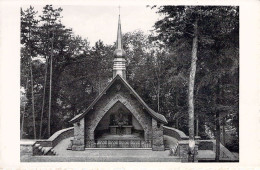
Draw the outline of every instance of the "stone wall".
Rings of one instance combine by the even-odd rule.
[[[56,132],[48,139],[37,140],[35,143],[35,144],[39,144],[43,147],[54,147],[62,140],[69,137],[73,137],[74,127],[72,127],[68,128],[62,129]]]
[[[144,109],[142,105],[128,89],[123,85],[121,81],[114,82],[114,83],[91,109],[79,123],[78,122],[74,123],[74,139],[72,143],[72,150],[84,150],[84,148],[86,141],[93,140],[95,139],[95,130],[99,130],[97,128],[100,122],[109,111],[119,102],[131,113],[133,117],[138,123],[144,131],[144,140],[152,140],[152,146],[153,150],[160,151],[164,150],[163,131],[163,126],[160,122],[159,125],[156,120]],[[101,130],[104,129],[101,125]]]
[[[74,128],[72,127],[64,129],[58,131],[51,136],[48,140],[52,141],[52,147],[55,147],[58,143],[64,139],[68,138],[73,136]]]
[[[189,140],[182,140],[184,141],[179,141],[178,144],[179,154],[177,155],[181,157],[181,161],[184,162],[188,162],[189,160],[188,161],[189,154],[188,156],[189,152]],[[198,152],[198,144],[196,141],[194,151],[194,162],[198,162],[198,156],[197,158]]]
[[[165,148],[164,149],[163,133],[163,126],[160,122],[159,124],[155,119],[152,119],[152,124],[153,136],[152,149],[156,151],[163,151]]]
[[[33,153],[33,144],[20,144],[20,156],[28,155],[32,155]]]
[[[220,143],[220,160],[223,161],[238,161],[239,159],[224,146]],[[216,140],[200,140],[196,141],[199,143],[198,149],[201,150],[211,150],[215,152],[216,152]]]
[[[178,140],[188,140],[189,138],[189,137],[185,135],[185,133],[177,129],[171,127],[165,126],[163,126],[163,131],[164,135],[166,135],[176,138]]]
[[[136,120],[138,120],[144,131],[144,139],[148,139],[152,138],[152,125],[151,121],[152,117],[145,111],[140,103],[136,100],[134,96],[130,94],[129,90],[124,87],[121,83],[122,82],[118,82],[113,84],[107,92],[103,95],[99,101],[94,107],[93,109],[86,114],[85,120],[86,128],[85,133],[86,131],[85,138],[87,140],[93,140],[94,138],[94,131],[101,120],[105,115],[117,102],[121,102],[132,114]],[[119,91],[118,86],[121,86]]]
[[[134,129],[139,130],[143,130],[142,127],[138,121],[135,117],[132,117],[132,124],[134,128]]]
[[[214,147],[216,146],[214,146],[212,141],[201,140],[199,143],[198,148],[200,150],[214,150]]]
[[[85,119],[83,118],[78,122],[74,123],[74,138],[72,142],[72,150],[77,151],[86,149],[85,148],[85,140],[84,135],[85,137]]]
[[[114,114],[118,111],[117,110],[121,108],[124,112],[124,114],[132,114],[124,105],[120,103],[116,103],[105,115],[101,120],[96,128],[96,130],[109,130],[110,119],[110,115],[113,114]],[[141,125],[139,123],[133,115],[132,117],[132,123],[133,129],[139,130],[143,130]]]

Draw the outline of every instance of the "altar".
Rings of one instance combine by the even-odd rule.
[[[117,125],[111,125],[110,127],[109,125],[110,134],[115,135],[124,135],[122,134],[128,135],[132,134],[132,127],[134,126],[129,125],[125,125],[121,126]]]
[[[121,109],[119,109],[117,113],[114,113],[110,115],[110,121],[109,130],[110,134],[115,135],[128,135],[132,134],[132,127],[133,129],[132,122],[132,115],[128,113],[126,113]]]

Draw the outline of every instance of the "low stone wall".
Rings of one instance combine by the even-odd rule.
[[[238,158],[232,153],[224,146],[220,143],[220,160],[225,161],[238,161]],[[216,152],[216,140],[198,140],[199,144],[199,150],[211,150],[215,152]]]
[[[24,155],[24,154],[28,154],[31,155],[32,153],[32,145],[21,145],[20,148],[20,153]]]
[[[34,145],[37,144],[39,144],[43,147],[52,147],[52,141],[51,141],[47,139],[45,140],[37,140]]]
[[[48,139],[46,140],[38,140],[34,143],[36,144],[40,144],[43,147],[54,147],[62,140],[66,138],[74,136],[73,135],[74,130],[73,132],[74,127],[70,127],[70,128],[63,129],[56,132]]]
[[[52,142],[52,147],[55,147],[61,140],[71,137],[73,137],[74,131],[73,132],[74,127],[70,127],[70,128],[63,129],[59,131],[58,131],[51,136],[48,140],[51,140]]]
[[[213,141],[209,140],[199,140],[199,142],[198,149],[201,150],[210,150],[214,151],[215,149],[213,143]]]
[[[20,152],[21,156],[24,155],[32,155],[33,151],[33,145],[35,142],[35,140],[21,140],[20,143]]]
[[[178,140],[188,140],[189,138],[189,137],[185,135],[185,133],[177,129],[171,127],[165,126],[163,126],[163,134],[166,135],[176,138]]]
[[[189,140],[180,140],[182,141],[178,141],[178,148],[177,155],[180,156],[182,162],[188,162],[189,144]],[[197,156],[198,154],[198,142],[195,142],[194,153],[194,162],[198,162]]]

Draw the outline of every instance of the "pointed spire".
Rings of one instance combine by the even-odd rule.
[[[119,11],[118,28],[117,33],[116,48],[114,52],[113,69],[113,78],[114,78],[118,75],[119,75],[124,79],[126,80],[126,68],[125,64],[126,64],[125,56],[126,54],[124,50],[123,51],[122,36],[121,26],[120,15],[120,8],[119,6]]]
[[[116,58],[120,58],[125,56],[125,51],[123,49],[122,38],[121,23],[120,17],[120,13],[119,13],[118,26],[117,34],[116,49],[115,48],[114,54]],[[120,12],[120,6],[119,8],[119,12]]]
[[[122,49],[122,36],[121,27],[120,14],[119,15],[118,24],[117,39],[117,43],[116,41],[117,45],[117,49]]]

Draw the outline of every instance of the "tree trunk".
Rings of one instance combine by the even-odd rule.
[[[196,136],[199,136],[199,120],[197,115],[196,120]]]
[[[158,88],[157,93],[158,91],[157,96],[157,110],[159,114],[160,111],[160,83],[158,78]]]
[[[34,100],[34,87],[33,78],[32,63],[32,55],[31,42],[29,46],[30,54],[29,59],[30,57],[29,64],[30,69],[31,81],[31,90],[32,98],[31,96],[32,102],[32,110],[33,122],[34,138],[35,140],[36,138],[36,130],[35,115]],[[31,27],[29,27],[28,37],[28,41],[30,42],[31,36]]]
[[[51,112],[52,100],[51,96],[52,98],[52,68],[53,52],[53,39],[51,42],[51,47],[52,45],[51,49],[50,64],[50,80],[49,87],[50,85],[49,90],[49,107],[48,122],[48,137],[52,136],[51,135]]]
[[[178,115],[174,118],[176,118],[176,128],[178,129],[179,128],[178,123],[179,125],[179,120],[178,122],[179,118],[179,112],[178,110]],[[175,101],[176,99],[175,103],[176,101],[176,108],[178,109],[179,108],[178,105],[178,94],[177,92],[175,98],[176,96]]]
[[[194,86],[195,82],[196,66],[197,55],[198,41],[198,21],[197,18],[194,24],[194,35],[192,47],[191,64],[189,80],[189,85],[188,100],[189,110],[188,108],[189,118],[189,154],[188,161],[190,162],[194,162],[194,150],[195,146],[194,135]]]
[[[71,108],[73,113],[73,117],[74,117],[78,114],[76,114],[77,112],[76,105],[77,107],[76,102],[73,102],[71,106],[73,106]]]
[[[26,107],[26,103],[23,108],[23,113],[21,125],[21,134],[20,138],[22,139],[23,138],[24,130],[24,120]],[[28,76],[27,74],[26,83],[25,91],[27,94],[28,90],[27,92],[28,88]]]
[[[225,147],[225,123],[226,119],[224,117],[223,126],[222,132],[223,134],[223,144]]]
[[[220,126],[220,112],[218,108],[216,107],[218,106],[215,106],[216,117],[215,121],[216,131],[215,135],[216,137],[216,154],[215,161],[218,162],[219,162],[220,152],[220,133],[221,135]],[[216,96],[215,101],[216,101],[215,104],[217,104],[215,105],[220,104],[219,98],[220,96],[220,82],[218,82],[218,84],[216,88],[216,94],[215,94]]]
[[[59,93],[61,89],[60,84],[60,80],[62,73],[65,69],[67,65],[58,66],[53,62],[56,61],[52,59],[52,65],[51,84],[51,88],[49,86],[49,89],[51,89],[51,101],[48,99],[49,101],[49,105],[48,103],[49,107],[51,103],[51,116],[47,115],[48,117],[48,125],[50,125],[50,135],[52,132],[53,134],[52,129],[58,129],[60,126],[60,124],[57,124],[57,119],[54,123],[53,119],[51,119],[54,115],[55,116],[54,114],[59,112],[58,107],[55,103],[57,100],[59,96]],[[47,130],[46,133],[48,137],[48,133],[49,129],[47,126]],[[49,61],[51,61],[50,59],[49,57]],[[44,131],[43,129],[42,132]],[[49,84],[48,82],[47,84]],[[42,136],[44,136],[43,134]],[[47,86],[48,88],[48,85]],[[50,117],[50,120],[49,118]]]
[[[34,139],[36,139],[36,130],[35,115],[34,100],[34,87],[33,89],[34,86],[33,79],[32,64],[32,58],[30,62],[30,67],[31,81],[31,87],[32,101],[32,109],[33,123],[34,135]]]
[[[101,92],[101,86],[100,73],[98,75],[98,94],[102,93]]]
[[[179,125],[178,127],[179,121],[178,122],[179,118],[177,117],[176,122],[176,129],[179,129]]]
[[[219,111],[216,111],[216,156],[215,161],[218,162],[219,162],[220,152],[220,124],[219,115]]]
[[[47,76],[48,62],[48,57],[46,57],[45,70],[44,84],[43,95],[42,108],[41,113],[40,128],[39,136],[40,140],[42,136],[42,129],[43,115],[45,104],[45,98],[46,88]]]

